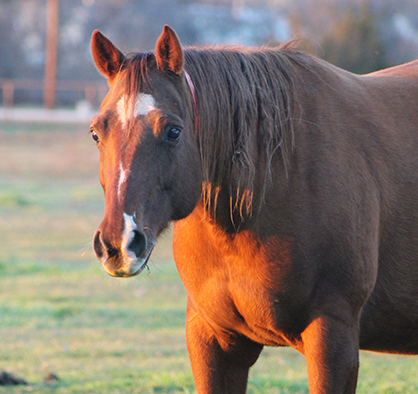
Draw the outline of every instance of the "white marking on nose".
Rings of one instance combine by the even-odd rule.
[[[128,215],[124,213],[123,215],[124,219],[124,231],[121,250],[122,250],[122,254],[132,260],[137,260],[136,254],[132,251],[127,248],[130,244],[135,235],[134,231],[137,229],[137,225],[134,221],[134,217],[130,215]]]
[[[120,165],[120,169],[118,185],[118,198],[120,198],[121,188],[122,190],[122,185],[126,182],[127,178],[127,175],[128,171],[123,168],[122,163]]]
[[[141,93],[136,96],[134,106],[132,103],[132,98],[127,99],[124,95],[119,99],[116,106],[119,118],[124,128],[125,128],[130,118],[135,117],[142,115],[146,115],[150,112],[156,109],[156,104],[153,96],[149,94]]]

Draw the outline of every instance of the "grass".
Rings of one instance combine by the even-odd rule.
[[[93,256],[90,242],[95,229],[102,219],[103,199],[98,179],[98,152],[87,134],[87,127],[46,125],[0,124],[0,370],[6,370],[28,381],[28,386],[0,387],[0,393],[114,394],[149,393],[196,393],[186,349],[184,333],[186,294],[172,259],[169,236],[161,240],[152,257],[150,271],[128,280],[108,277]],[[254,394],[308,393],[305,359],[294,350],[266,348],[250,375],[248,392]],[[418,393],[417,360],[411,357],[392,356],[362,353],[358,393]],[[60,380],[48,383],[43,380],[48,371],[56,374]]]

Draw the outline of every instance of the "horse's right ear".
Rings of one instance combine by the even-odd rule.
[[[162,33],[157,42],[156,49],[156,59],[158,68],[164,71],[171,71],[178,74],[182,71],[183,67],[184,57],[180,42],[175,32],[169,26],[165,25]]]
[[[98,69],[106,78],[111,79],[118,73],[125,59],[125,57],[121,51],[108,39],[101,33],[97,30],[94,30],[92,37],[91,46],[93,58],[96,65]]]

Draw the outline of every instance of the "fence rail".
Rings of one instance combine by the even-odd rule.
[[[92,82],[70,81],[56,81],[56,92],[60,91],[69,92],[80,92],[84,94],[84,99],[90,102],[94,106],[98,105],[104,97],[108,89],[106,82]],[[2,92],[2,99],[3,107],[8,108],[12,108],[15,103],[15,93],[17,90],[26,91],[44,91],[44,82],[40,80],[26,79],[0,79],[0,89]]]

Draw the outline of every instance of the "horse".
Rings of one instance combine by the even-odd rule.
[[[198,394],[245,393],[250,367],[255,363],[264,346],[291,346],[305,356],[311,394],[355,394],[359,367],[359,349],[400,354],[418,354],[418,158],[418,61],[366,75],[352,74],[302,52],[290,44],[274,49],[231,46],[182,47],[175,31],[165,26],[154,51],[126,55],[97,30],[92,35],[92,56],[99,71],[108,79],[109,91],[89,130],[100,152],[100,178],[105,198],[104,218],[93,238],[94,253],[112,277],[132,277],[144,269],[160,234],[173,222],[173,251],[175,262],[188,294],[186,328],[187,347]]]

